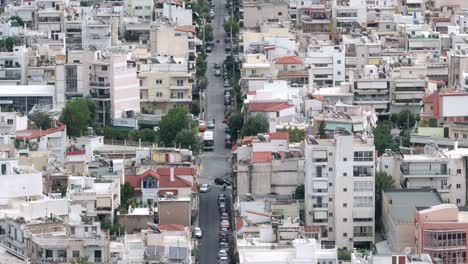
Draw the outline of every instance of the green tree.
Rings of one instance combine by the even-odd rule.
[[[190,149],[196,154],[200,153],[201,145],[201,141],[194,129],[185,128],[178,132],[176,136],[175,141],[177,145],[183,148]]]
[[[209,24],[205,24],[198,32],[197,36],[198,38],[207,42],[209,41],[213,41],[214,39],[214,34],[213,27]]]
[[[147,142],[151,142],[151,143],[156,141],[157,139],[157,132],[153,129],[147,128],[143,128],[145,129],[140,130],[140,134],[142,141]]]
[[[182,107],[177,107],[169,110],[169,112],[162,117],[159,126],[159,144],[166,146],[172,146],[177,141],[175,141],[177,133],[178,133],[184,129],[189,129],[190,123],[190,119],[188,113],[186,109]]]
[[[67,125],[67,131],[68,135],[76,137],[81,136],[82,132],[86,130],[88,126],[91,126],[93,121],[92,118],[92,113],[90,109],[90,103],[91,99],[87,98],[79,98],[74,100],[68,101],[64,108],[60,117],[61,122]]]
[[[81,257],[77,259],[74,259],[70,260],[70,264],[93,264],[91,263],[93,262],[89,261],[89,257]]]
[[[298,185],[295,190],[295,198],[298,199],[304,199],[305,195],[305,186],[303,183],[302,185]]]
[[[47,129],[49,129],[51,126],[52,119],[50,117],[46,112],[38,111],[30,115],[29,118],[35,124],[37,128],[40,128],[44,130]]]
[[[407,129],[414,127],[414,126],[416,122],[416,117],[414,113],[409,110],[406,109],[401,111],[398,114],[398,119],[397,123],[399,128],[409,128]]]
[[[198,100],[193,100],[191,104],[191,114],[195,115],[193,116],[198,116],[200,112],[200,101]]]
[[[385,152],[385,149],[394,149],[395,145],[395,143],[391,133],[392,124],[388,121],[383,121],[385,122],[379,122],[373,132],[374,136],[374,144],[376,149],[380,155]]]
[[[142,34],[134,31],[125,31],[124,35],[124,39],[128,42],[138,42],[141,35]]]
[[[139,141],[140,138],[141,140],[141,135],[139,130],[131,130],[128,135],[128,138],[132,141]]]
[[[134,189],[132,185],[128,183],[125,183],[121,188],[120,195],[121,193],[121,204],[120,206],[126,213],[127,211],[131,201],[134,197]]]
[[[3,51],[9,52],[13,52],[13,47],[15,46],[19,46],[23,44],[23,39],[18,37],[6,37],[8,38],[1,39],[0,42],[0,50]]]
[[[402,138],[402,145],[405,147],[410,147],[411,142],[410,144],[411,131],[410,129],[407,129],[403,130],[401,134]]]
[[[321,121],[319,127],[319,129],[318,133],[321,139],[322,138],[326,138],[326,131],[325,122],[323,121]]]
[[[14,27],[24,27],[25,23],[21,17],[17,16],[11,16],[9,19],[10,23],[11,21],[11,26]]]
[[[232,142],[236,142],[239,134],[243,127],[244,121],[244,116],[239,112],[234,112],[229,116],[227,124],[230,130],[231,138],[232,138]]]
[[[294,143],[301,142],[304,140],[305,136],[305,130],[294,127],[295,128],[280,129],[279,132],[288,132],[289,142]]]
[[[260,114],[256,114],[255,116],[251,116],[247,118],[243,127],[242,131],[242,135],[244,136],[248,136],[257,135],[258,133],[262,133],[267,132],[269,128],[269,124],[268,119],[264,116]]]
[[[240,25],[238,20],[234,17],[231,17],[224,25],[225,32],[229,34],[230,34],[232,27],[232,31],[233,35],[237,34],[238,33],[240,29]]]
[[[381,171],[376,173],[375,180],[375,205],[376,209],[375,210],[375,222],[376,230],[379,230],[381,226],[381,217],[382,211],[381,213],[382,207],[381,208],[382,202],[382,191],[384,191],[395,187],[395,182],[393,178],[385,172]]]

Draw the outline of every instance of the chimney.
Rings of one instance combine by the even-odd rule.
[[[170,180],[171,182],[175,181],[174,168],[175,167],[170,167]]]

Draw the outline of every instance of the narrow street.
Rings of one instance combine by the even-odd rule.
[[[218,210],[217,195],[222,192],[222,187],[214,185],[214,179],[217,177],[223,177],[227,172],[227,158],[224,147],[225,126],[222,122],[224,118],[224,90],[222,77],[215,77],[214,63],[222,63],[225,57],[224,30],[223,26],[224,22],[225,8],[226,0],[213,0],[215,4],[215,17],[212,21],[215,43],[218,39],[220,43],[216,43],[212,53],[208,53],[207,65],[208,63],[207,76],[209,83],[205,92],[206,98],[205,106],[207,107],[206,120],[215,120],[214,138],[215,144],[214,152],[205,152],[201,155],[202,167],[200,183],[209,183],[212,187],[210,192],[200,194],[199,225],[203,231],[203,235],[199,250],[199,263],[208,264],[213,264],[218,263],[217,255],[219,248],[220,217]]]

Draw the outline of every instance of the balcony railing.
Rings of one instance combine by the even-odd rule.
[[[105,99],[109,99],[110,97],[110,93],[106,93],[102,94],[98,93],[91,93],[93,92],[90,93],[93,98]]]
[[[99,87],[109,87],[110,85],[110,83],[106,82],[90,82],[90,86]]]
[[[328,208],[328,203],[319,203],[317,204],[313,204],[313,208],[324,208],[324,209]]]
[[[354,233],[354,237],[372,237],[373,235],[373,233],[371,232],[356,232],[358,233]]]
[[[402,174],[407,176],[416,175],[438,176],[440,175],[441,176],[448,175],[446,169],[444,170],[435,170],[417,169],[409,169],[401,168],[401,170]]]

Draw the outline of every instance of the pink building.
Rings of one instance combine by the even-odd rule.
[[[425,253],[430,255],[433,259],[440,258],[442,263],[449,264],[467,263],[467,247],[468,215],[468,211],[460,211],[456,205],[452,204],[441,204],[429,207],[421,208],[416,208],[414,214],[416,249],[416,254],[420,254]]]

